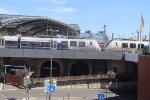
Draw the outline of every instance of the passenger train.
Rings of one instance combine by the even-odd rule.
[[[50,38],[50,37],[45,38],[41,37],[31,37],[15,36],[3,36],[1,39],[0,44],[2,49],[3,48],[12,48],[29,49],[50,49],[50,48],[58,50],[96,50],[100,51],[101,49],[98,44],[94,39],[89,39],[81,38],[83,39],[75,38],[74,39],[68,38],[58,38],[54,37]]]
[[[106,50],[120,51],[127,52],[138,52],[138,51],[140,48],[140,41],[127,39],[121,39],[117,40],[111,40],[107,43],[106,48]],[[148,51],[149,47],[149,42],[147,41],[141,41],[141,48],[145,50],[146,51]]]

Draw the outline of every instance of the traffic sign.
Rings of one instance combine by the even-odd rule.
[[[56,92],[56,88],[57,80],[56,79],[52,79],[50,83],[50,80],[45,80],[44,83],[44,92],[49,92],[47,93],[52,92]]]
[[[98,100],[105,100],[105,93],[101,93],[99,94],[98,95]]]
[[[56,86],[51,85],[49,86],[48,87],[48,91],[51,92],[56,92]]]

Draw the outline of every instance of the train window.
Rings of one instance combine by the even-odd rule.
[[[41,42],[40,46],[41,44],[41,47],[50,47],[50,43],[48,42]]]
[[[41,47],[41,42],[37,42],[37,47]]]
[[[3,38],[1,42],[3,43],[1,43],[3,47],[4,45],[4,40]]]
[[[118,43],[116,41],[116,46],[118,46]]]
[[[68,42],[66,41],[61,41],[62,49],[64,49],[68,48]]]
[[[38,42],[32,42],[32,48],[37,48],[38,44]]]
[[[21,46],[26,46],[30,43],[27,41],[22,41],[21,44]]]
[[[92,42],[90,42],[90,45],[92,45]]]
[[[85,47],[85,42],[79,42],[79,47]]]
[[[13,47],[18,46],[18,42],[16,41],[5,41],[5,46],[8,47]]]
[[[130,43],[130,48],[136,48],[136,44],[134,43]]]
[[[76,47],[77,43],[76,41],[70,41],[70,46]]]
[[[144,48],[144,44],[141,44],[141,48]],[[138,44],[138,48],[140,48],[140,44]]]
[[[128,43],[122,43],[122,48],[128,48]]]
[[[32,42],[26,41],[21,41],[21,47],[26,48],[32,48]]]

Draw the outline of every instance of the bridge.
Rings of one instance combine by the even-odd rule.
[[[116,60],[122,60],[129,61],[138,62],[138,54],[136,53],[128,53],[112,51],[100,51],[86,50],[82,51],[84,50],[78,51],[80,50],[49,50],[33,49],[15,49],[1,48],[0,51],[0,57],[16,57],[33,58],[51,58],[51,57],[55,59],[55,58],[68,59],[99,59]]]

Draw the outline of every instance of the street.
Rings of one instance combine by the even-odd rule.
[[[15,87],[9,85],[5,85],[5,88],[1,90],[0,91],[0,100],[27,100],[28,96],[29,98],[29,100],[49,100],[49,94],[47,94],[44,92],[43,87],[36,88],[32,88],[29,93],[29,95],[27,93],[26,89],[19,89]],[[57,92],[51,93],[51,100],[98,100],[98,94],[104,92],[102,93],[106,93],[106,90],[104,89],[58,89],[60,90],[55,91]],[[135,100],[137,100],[129,97],[131,96],[127,95],[118,96],[120,95],[118,95],[116,99],[116,94],[108,90],[107,91],[107,96],[106,100]]]

